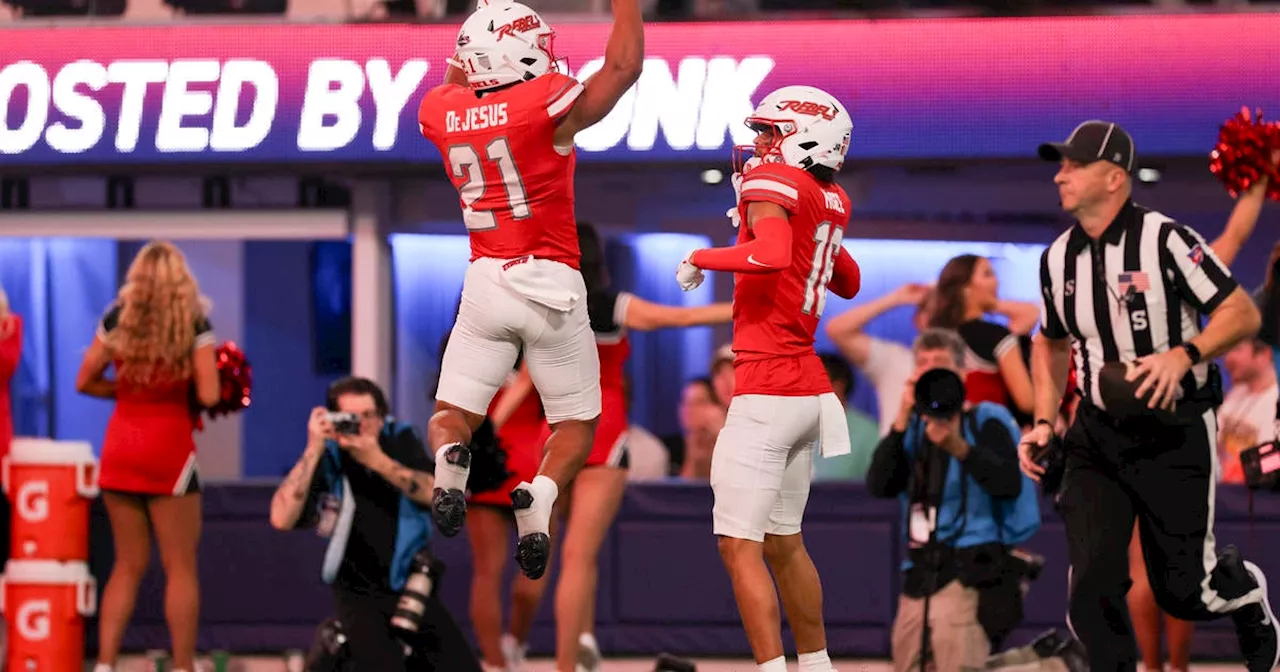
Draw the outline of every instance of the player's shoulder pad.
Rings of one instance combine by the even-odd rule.
[[[812,178],[800,169],[777,163],[766,163],[755,167],[743,177],[740,189],[740,202],[760,201],[771,202],[779,205],[794,213],[798,208],[801,192]]]
[[[549,72],[537,78],[534,82],[539,83],[541,88],[542,99],[541,103],[550,119],[559,119],[569,112],[584,90],[583,84],[576,79],[563,73],[555,72]]]

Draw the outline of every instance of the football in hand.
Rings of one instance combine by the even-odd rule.
[[[1148,389],[1140,400],[1137,396],[1137,390],[1145,378],[1145,374],[1130,381],[1126,379],[1130,372],[1138,366],[1133,362],[1111,362],[1103,365],[1098,375],[1099,393],[1109,415],[1118,418],[1130,418],[1153,412],[1147,407],[1155,389]]]

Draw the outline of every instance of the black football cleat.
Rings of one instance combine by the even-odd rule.
[[[465,523],[467,505],[465,494],[461,489],[455,488],[445,489],[438,487],[433,490],[432,507],[432,517],[439,532],[446,537],[453,537],[457,535]],[[460,471],[464,483],[469,470],[471,461],[470,451],[466,446],[454,445],[445,454],[446,465],[437,465],[437,470],[446,469],[456,473]]]
[[[533,532],[520,537],[517,545],[516,560],[525,576],[532,580],[540,579],[544,574],[548,564],[551,546],[549,537],[546,533],[538,532]],[[533,496],[526,488],[516,488],[511,494],[513,510],[517,512],[528,509],[533,506]]]

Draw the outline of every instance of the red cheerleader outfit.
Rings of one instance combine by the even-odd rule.
[[[12,321],[12,332],[6,337],[0,336],[0,459],[8,454],[13,433],[13,427],[10,402],[10,389],[12,379],[16,373],[21,354],[23,323],[17,315],[10,315],[7,319]]]
[[[142,495],[177,496],[199,492],[194,433],[196,416],[192,406],[192,380],[156,384],[143,387],[118,381],[115,408],[107,427],[101,452],[99,482],[102,490]],[[104,342],[118,324],[121,306],[113,303],[100,322],[97,337]],[[215,344],[215,338],[209,320],[200,316],[195,325],[196,340],[192,349]]]
[[[587,467],[603,466],[621,468],[628,467],[627,441],[629,429],[626,396],[624,386],[624,367],[630,352],[625,326],[625,314],[632,295],[624,292],[618,293],[605,291],[594,293],[588,297],[588,308],[591,325],[596,339],[599,356],[601,377],[602,409],[591,453],[586,463]]]
[[[545,439],[543,432],[545,416],[537,391],[530,391],[497,433],[499,446],[507,455],[506,467],[511,474],[501,487],[494,490],[469,495],[468,504],[483,505],[511,508],[510,492],[522,482],[531,482],[535,477],[542,458]],[[491,415],[500,400],[509,389],[505,387],[497,393],[488,410]]]

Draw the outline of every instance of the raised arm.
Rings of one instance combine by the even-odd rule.
[[[613,22],[602,67],[584,83],[584,89],[558,128],[555,137],[555,145],[570,146],[576,134],[600,121],[610,112],[625,93],[639,78],[642,71],[644,56],[644,37],[643,22],[638,0],[612,0]]]
[[[1231,266],[1239,252],[1253,233],[1265,200],[1265,194],[1270,178],[1264,174],[1257,182],[1240,196],[1221,235],[1209,245],[1225,266]],[[1276,150],[1272,156],[1272,161],[1280,165],[1280,150]]]

